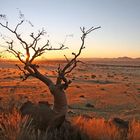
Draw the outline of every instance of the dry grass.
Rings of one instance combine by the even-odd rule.
[[[15,109],[11,112],[13,113],[4,113],[0,114],[0,140],[76,140],[80,139],[81,135],[80,137],[79,132],[74,129],[70,124],[65,122],[65,124],[59,129],[51,130],[45,131],[47,132],[42,132],[39,130],[34,129],[34,127],[32,124],[32,119],[29,117],[21,117],[20,113],[16,110]]]
[[[128,136],[128,139],[131,140],[140,140],[140,122],[138,122],[134,120],[133,120],[130,125]]]
[[[94,119],[96,118],[89,119],[82,117],[79,117],[75,118],[73,122],[75,126],[76,125],[79,128],[81,132],[83,132],[88,135],[91,140],[120,140],[121,137],[118,129],[116,126],[109,122],[108,122],[101,118],[102,119]]]
[[[38,130],[36,131],[34,130],[32,124],[31,126],[32,119],[28,117],[26,117],[22,118],[18,111],[15,110],[11,112],[13,113],[5,114],[4,113],[0,115],[0,140],[126,140],[124,139],[131,140],[139,140],[140,138],[140,133],[139,135],[140,129],[140,123],[136,121],[135,120],[130,123],[129,130],[126,138],[122,137],[120,129],[116,127],[113,123],[102,118],[100,119],[81,117],[83,116],[75,117],[71,120],[71,123],[65,122],[60,129],[53,130],[45,132],[42,132]]]
[[[28,131],[32,128],[30,128],[30,124],[32,120],[32,119],[27,118],[29,117],[21,117],[20,113],[15,109],[11,112],[13,113],[4,113],[0,114],[0,139],[3,140],[17,140],[17,139],[21,134],[26,132],[26,131],[30,132]]]

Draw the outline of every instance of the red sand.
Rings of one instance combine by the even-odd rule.
[[[73,112],[77,114],[87,114],[92,116],[109,118],[112,117],[121,117],[127,119],[134,119],[132,118],[140,119],[140,65],[139,61],[116,61],[109,59],[110,60],[103,60],[90,61],[86,61],[84,65],[80,64],[72,73],[67,76],[74,81],[72,83],[67,91],[68,102],[71,107]],[[21,73],[15,65],[16,62],[9,62],[0,60],[0,65],[0,106],[5,107],[11,102],[16,102],[17,105],[19,105],[27,100],[31,100],[35,102],[42,100],[52,102],[52,98],[49,92],[47,87],[41,82],[35,78],[31,78],[23,82],[18,78]],[[40,70],[45,74],[49,75],[51,78],[55,80],[56,74],[55,70],[56,70],[60,61],[53,61],[47,62],[38,62],[40,66]],[[84,106],[88,103],[94,105],[94,108],[91,108]],[[63,62],[60,63],[63,65]]]

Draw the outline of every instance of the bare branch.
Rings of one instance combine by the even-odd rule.
[[[11,53],[16,57],[23,63],[25,64],[24,60],[21,59],[20,52],[19,52],[14,49],[13,48],[13,40],[10,42],[7,41],[6,43],[9,45],[9,49],[6,50],[10,53]]]
[[[18,27],[25,21],[23,20],[21,20],[21,22],[17,24],[16,28],[15,28],[14,32],[16,32]]]
[[[98,27],[91,27],[88,31],[87,29],[86,34],[88,34],[93,31],[97,29],[102,28],[100,26]]]
[[[39,38],[44,35],[45,34],[46,34],[45,30],[43,28],[41,31],[40,30],[38,34],[35,38],[34,33],[30,33],[32,34],[30,35],[33,39],[33,41],[29,47],[29,48],[32,47],[34,49],[36,49],[37,42],[41,39]]]
[[[46,44],[40,48],[36,49],[37,48],[33,47],[34,53],[32,57],[29,62],[30,63],[32,63],[34,59],[38,57],[39,56],[40,56],[45,53],[45,51],[59,50],[69,49],[67,48],[69,47],[61,46],[59,47],[61,48],[52,48],[52,46],[49,48],[48,49],[49,43],[49,39]]]
[[[33,41],[29,46],[26,41],[25,42],[17,32],[17,30],[19,27],[24,21],[25,20],[21,20],[16,26],[14,30],[12,30],[12,29],[8,27],[8,22],[6,22],[6,25],[5,25],[1,23],[0,24],[0,25],[8,30],[12,33],[15,34],[16,37],[19,41],[23,48],[26,52],[26,62],[23,61],[20,56],[19,52],[15,51],[13,48],[13,42],[10,46],[8,51],[13,54],[14,54],[14,56],[18,58],[21,62],[25,64],[26,63],[32,63],[34,59],[40,56],[46,52],[46,51],[55,50],[63,50],[69,48],[67,47],[66,47],[62,44],[59,48],[55,48],[49,47],[49,40],[47,40],[46,44],[39,48],[39,46],[37,49],[37,44],[40,39],[40,37],[44,35],[45,33],[46,35],[46,31],[42,28],[43,29],[39,31],[36,37],[33,32],[32,34],[31,32],[31,35],[30,35],[33,39]],[[31,47],[34,51],[34,53],[32,57],[30,59],[30,49]]]
[[[32,74],[30,73],[28,73],[24,70],[18,65],[16,63],[16,65],[18,68],[23,74],[23,76],[21,77],[24,82],[28,77],[32,76]]]
[[[65,54],[64,56],[67,62],[69,62],[69,60]]]
[[[20,25],[24,22],[20,22],[19,25],[18,23],[14,31],[7,26],[9,24],[3,25],[4,24],[0,23],[1,26],[7,29],[12,33],[15,34],[15,35],[19,41],[23,43],[23,45],[24,43],[27,48],[28,44],[23,40],[22,40],[20,36],[16,31],[19,26]]]
[[[102,27],[92,27],[86,31],[85,28],[86,27],[80,27],[81,33],[82,31],[81,42],[82,40],[81,46],[77,54],[73,52],[72,54],[74,57],[70,60],[67,59],[65,55],[64,55],[66,59],[67,60],[68,60],[66,64],[63,68],[64,69],[60,69],[59,67],[58,71],[58,75],[57,79],[56,84],[58,84],[62,85],[62,80],[64,83],[63,85],[66,85],[62,88],[66,89],[71,82],[68,82],[67,78],[66,77],[67,74],[71,72],[72,72],[72,70],[76,67],[78,62],[82,62],[78,60],[77,61],[78,55],[79,57],[82,51],[85,47],[84,45],[85,43],[85,39],[88,34],[93,31]]]

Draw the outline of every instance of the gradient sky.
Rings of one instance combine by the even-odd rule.
[[[93,32],[87,37],[86,44],[86,48],[82,53],[81,57],[118,57],[122,56],[135,57],[140,57],[140,0],[0,0],[0,14],[6,14],[8,18],[9,24],[12,27],[18,23],[18,12],[17,7],[24,13],[26,19],[30,20],[33,23],[34,27],[33,29],[29,26],[24,25],[21,31],[28,31],[41,29],[43,27],[48,31],[49,37],[52,43],[52,45],[57,46],[57,44],[63,42],[66,35],[73,34],[73,37],[69,37],[66,42],[66,45],[71,49],[61,52],[50,52],[45,55],[56,57],[63,57],[63,53],[69,56],[71,51],[77,51],[80,44],[80,39],[81,33],[79,27],[84,26],[88,28],[92,26],[101,26],[102,28]],[[7,33],[0,28],[0,33]]]

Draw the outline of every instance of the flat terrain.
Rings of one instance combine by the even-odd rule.
[[[108,59],[110,60],[98,59],[100,60],[85,61],[85,64],[79,64],[75,70],[70,74],[68,76],[69,79],[72,79],[72,83],[66,92],[67,94],[69,106],[70,109],[69,114],[74,115],[85,114],[90,116],[99,117],[109,118],[116,117],[120,117],[124,119],[131,119],[135,118],[140,120],[140,60],[120,60]],[[20,105],[28,100],[35,102],[42,101],[48,101],[52,104],[52,98],[49,92],[47,87],[41,82],[37,79],[31,78],[25,81],[21,81],[20,76],[22,74],[15,65],[17,62],[11,62],[0,60],[0,110],[3,110],[5,108],[10,108],[15,105],[15,106],[20,107]],[[45,61],[43,62],[38,62],[40,66],[40,71],[48,76],[54,80],[55,80],[56,76],[56,70],[59,63],[63,66],[65,62],[57,61]]]

